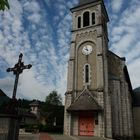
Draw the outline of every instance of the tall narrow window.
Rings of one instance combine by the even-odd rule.
[[[95,23],[95,13],[92,13],[92,25],[96,24]]]
[[[85,64],[84,67],[84,84],[88,85],[87,84],[89,85],[90,81],[90,65],[89,64]]]
[[[81,28],[81,17],[78,17],[78,28]]]
[[[83,15],[83,27],[88,26],[89,26],[90,21],[89,12],[85,12]]]
[[[89,83],[89,65],[86,65],[85,68],[85,83]]]

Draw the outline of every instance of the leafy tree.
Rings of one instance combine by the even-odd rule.
[[[44,130],[43,131],[51,132],[55,132],[56,134],[56,132],[60,133],[61,132],[62,134],[63,130],[63,126],[64,112],[64,106],[62,104],[62,100],[61,95],[56,92],[58,91],[52,91],[47,97],[46,95],[46,99],[42,109],[43,109],[43,110],[47,115],[47,123]]]
[[[0,0],[0,10],[3,10],[4,11],[7,6],[8,10],[10,7],[8,1],[9,0]]]
[[[62,100],[61,95],[56,92],[58,91],[52,91],[46,98],[45,102],[47,103],[45,104],[58,105],[58,106],[62,105]]]

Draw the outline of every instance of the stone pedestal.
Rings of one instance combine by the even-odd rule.
[[[4,114],[0,114],[0,140],[18,140],[19,130],[19,123],[20,125],[19,121],[19,118],[15,115]]]

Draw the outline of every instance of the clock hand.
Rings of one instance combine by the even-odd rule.
[[[88,50],[87,46],[85,49],[88,51]]]

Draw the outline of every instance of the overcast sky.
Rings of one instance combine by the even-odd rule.
[[[14,0],[10,0],[10,10],[0,11],[0,87],[7,95],[11,97],[14,83],[14,77],[12,73],[7,73],[6,70],[9,67],[13,67],[18,59],[18,55],[22,52],[24,56],[23,57],[25,64],[31,64],[34,66],[29,70],[24,70],[23,74],[20,75],[19,83],[17,93],[17,97],[29,99],[35,99],[44,100],[46,96],[53,90],[57,90],[61,94],[64,100],[64,95],[66,91],[67,77],[67,62],[69,57],[69,53],[71,34],[71,15],[69,9],[75,6],[78,2],[78,0]],[[137,88],[140,84],[140,34],[140,0],[105,0],[105,4],[109,15],[110,21],[108,25],[109,35],[109,47],[111,51],[122,57],[126,57],[126,60],[133,88]]]

